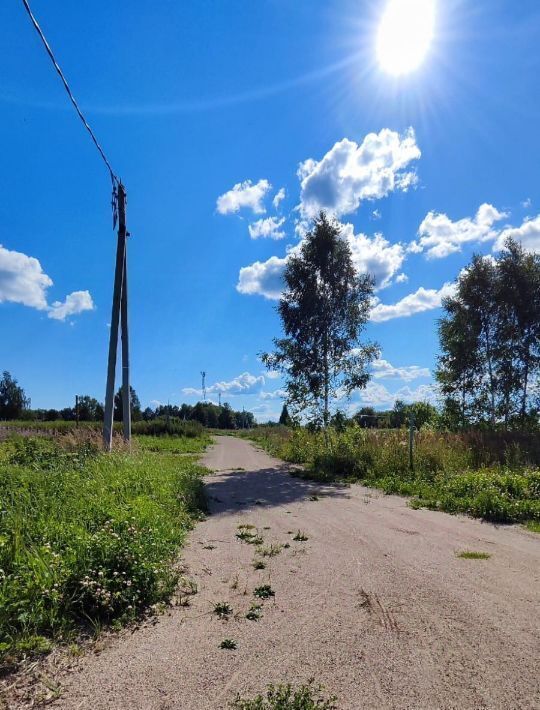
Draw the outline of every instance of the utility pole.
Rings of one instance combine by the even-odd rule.
[[[219,406],[221,409],[221,392],[219,392],[218,395]]]
[[[127,270],[127,247],[126,242],[128,234],[126,227],[126,193],[123,184],[119,182],[116,189],[116,194],[118,214],[118,236],[110,333],[103,436],[104,445],[106,450],[111,451],[112,447],[114,407],[114,394],[118,341],[118,334],[121,320],[122,346],[122,394],[123,416],[123,437],[129,444],[131,440],[130,372],[129,363],[128,317]]]

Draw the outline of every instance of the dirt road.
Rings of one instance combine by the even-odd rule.
[[[405,500],[358,486],[347,489],[322,487],[290,477],[281,463],[238,438],[219,437],[202,462],[217,472],[206,480],[212,514],[193,531],[183,557],[190,578],[195,580],[199,588],[189,607],[176,607],[152,625],[114,637],[101,653],[82,658],[78,670],[62,679],[63,694],[54,707],[74,709],[185,710],[225,709],[238,692],[251,696],[271,682],[304,682],[314,678],[337,696],[339,709],[383,708],[540,708],[538,619],[540,583],[540,537],[516,527],[499,527],[466,518],[408,508]],[[274,557],[265,557],[266,569],[254,570],[255,547],[235,537],[241,523],[256,525],[266,545],[290,544]],[[276,595],[263,602],[259,621],[244,618],[254,600],[254,588],[269,583]],[[228,620],[220,620],[212,611],[215,602],[227,602],[234,612]],[[457,558],[457,551],[483,551],[492,556],[485,560]],[[236,641],[236,650],[220,650],[220,643],[227,638]],[[308,540],[292,540],[299,529]]]

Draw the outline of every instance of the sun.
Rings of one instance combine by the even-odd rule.
[[[377,39],[377,58],[384,71],[396,76],[411,72],[419,67],[426,55],[433,40],[435,15],[435,0],[389,0],[388,4],[381,19]]]

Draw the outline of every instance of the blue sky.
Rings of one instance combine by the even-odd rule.
[[[435,36],[424,62],[415,72],[397,78],[382,71],[374,51],[383,2],[355,0],[263,0],[247,5],[244,0],[147,1],[76,3],[33,0],[33,8],[79,100],[128,193],[132,379],[142,403],[196,401],[200,370],[205,369],[211,398],[219,396],[266,419],[280,413],[280,379],[266,375],[257,357],[280,331],[274,301],[287,252],[298,244],[306,221],[318,206],[332,210],[343,224],[357,264],[377,277],[376,303],[366,336],[379,342],[383,353],[367,391],[353,395],[352,409],[366,403],[385,408],[398,396],[410,399],[431,397],[430,383],[438,349],[436,329],[440,300],[474,251],[494,254],[509,232],[531,249],[540,249],[539,131],[540,6],[532,0],[448,0],[436,2]],[[34,408],[70,406],[77,392],[103,399],[115,246],[110,210],[110,182],[105,169],[73,111],[20,2],[0,6],[2,169],[0,175],[0,368],[12,371],[31,397]]]

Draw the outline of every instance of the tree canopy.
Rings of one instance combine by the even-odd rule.
[[[295,414],[307,413],[312,422],[329,426],[331,404],[338,396],[349,395],[353,390],[365,387],[369,378],[366,365],[379,353],[377,345],[360,343],[360,335],[368,319],[373,289],[373,280],[369,275],[356,273],[348,244],[341,234],[339,224],[321,212],[297,249],[289,256],[284,276],[285,286],[278,308],[285,337],[274,339],[275,352],[263,354],[262,358],[267,368],[282,371],[286,380],[287,402]]]

